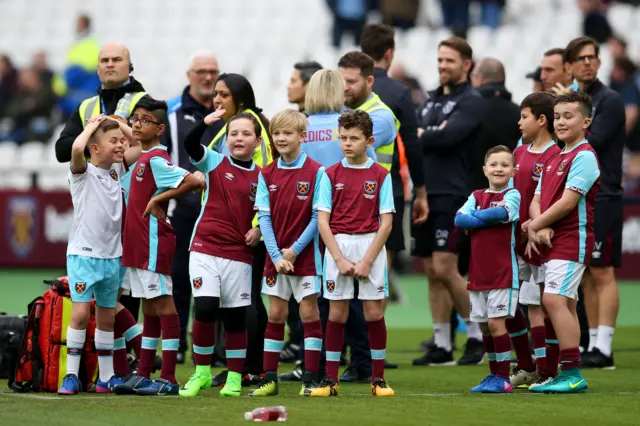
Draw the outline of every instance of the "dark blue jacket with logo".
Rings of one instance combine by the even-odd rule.
[[[194,125],[199,122],[207,115],[213,111],[213,108],[209,109],[194,99],[189,93],[190,86],[186,86],[181,96],[167,101],[168,107],[168,122],[167,129],[161,137],[161,143],[167,146],[173,163],[186,170],[193,172],[197,170],[190,161],[189,157],[184,147],[184,141],[187,135]],[[201,202],[201,193],[188,193],[177,200],[177,207],[173,210],[172,215],[179,215],[196,220],[200,212]],[[211,141],[202,141],[206,145]]]
[[[442,87],[427,93],[427,99],[419,113],[419,125],[424,131],[420,137],[425,161],[425,182],[429,196],[450,195],[462,197],[467,197],[471,191],[471,170],[473,147],[481,139],[482,113],[483,99],[477,91],[472,88],[470,84],[466,82],[453,87],[450,94],[444,95]],[[448,122],[443,128],[439,128],[444,121]]]

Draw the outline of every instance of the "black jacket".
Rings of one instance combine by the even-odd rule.
[[[585,88],[585,92],[591,96],[593,105],[592,114],[592,123],[587,132],[587,139],[597,154],[600,167],[600,174],[601,184],[596,198],[603,198],[621,197],[623,193],[622,184],[622,161],[624,146],[626,138],[625,122],[626,118],[624,102],[619,94],[606,86],[600,81],[596,79],[592,84]]]
[[[214,111],[213,107],[208,108],[193,98],[189,93],[190,86],[187,86],[184,90],[179,103],[173,107],[169,112],[167,129],[160,138],[161,143],[169,148],[171,155],[172,161],[180,167],[191,172],[197,170],[190,160],[189,156],[185,150],[184,143],[186,136],[195,125],[203,120],[205,116]],[[187,193],[177,200],[177,205],[172,215],[179,215],[196,220],[200,212],[201,202],[201,193]],[[209,140],[200,142],[206,145],[211,141]]]
[[[480,132],[483,112],[483,100],[478,92],[473,89],[470,84],[466,82],[452,88],[451,94],[445,95],[442,87],[427,93],[428,97],[420,113],[420,127],[425,130],[419,139],[423,148],[425,164],[425,181],[429,195],[451,195],[461,197],[467,197],[471,191],[471,167],[473,148],[481,136]],[[446,120],[446,126],[440,130],[439,126]]]
[[[70,116],[60,136],[55,144],[56,159],[62,163],[71,161],[71,152],[73,143],[83,130],[83,124],[79,115],[79,105]],[[145,91],[142,85],[134,78],[130,76],[130,82],[121,87],[114,89],[108,89],[98,88],[97,92],[107,111],[103,111],[101,102],[101,112],[107,115],[111,115],[115,112],[118,101],[127,93]]]
[[[373,90],[392,111],[400,123],[399,133],[404,145],[409,169],[414,186],[424,186],[424,175],[423,164],[421,160],[421,148],[417,138],[417,121],[410,91],[403,83],[389,78],[386,72],[381,68],[375,68],[374,73],[374,79]],[[404,190],[399,171],[400,167],[398,151],[396,143],[394,151],[391,173],[393,182],[393,193],[395,197],[403,194]]]
[[[504,145],[514,150],[521,135],[518,124],[520,117],[520,107],[511,101],[512,95],[502,84],[490,83],[476,89],[483,98],[483,115],[481,137],[474,146],[471,170],[472,176],[472,189],[478,189],[487,188],[488,182],[482,170],[486,151],[492,147],[499,145]]]

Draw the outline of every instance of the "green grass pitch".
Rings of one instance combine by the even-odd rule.
[[[281,383],[279,396],[267,398],[248,398],[244,387],[243,396],[235,398],[220,398],[218,388],[202,391],[197,398],[124,396],[88,394],[66,397],[42,393],[21,395],[10,393],[4,381],[0,381],[0,425],[40,424],[68,426],[113,425],[178,425],[247,424],[242,413],[261,406],[283,405],[289,410],[289,425],[463,425],[467,426],[496,425],[541,425],[545,424],[570,425],[640,425],[640,317],[634,307],[638,300],[637,285],[625,286],[622,299],[621,325],[616,332],[614,349],[617,369],[613,371],[584,371],[589,387],[588,393],[576,395],[533,395],[523,391],[516,391],[511,395],[476,395],[468,391],[487,374],[488,364],[475,367],[411,367],[411,360],[421,355],[417,350],[418,342],[430,334],[422,324],[420,307],[413,308],[413,298],[421,294],[425,297],[424,287],[411,290],[411,282],[420,283],[418,278],[410,278],[410,285],[402,283],[408,292],[407,304],[393,309],[389,314],[388,359],[401,365],[399,369],[386,371],[387,380],[397,393],[393,398],[378,398],[371,396],[369,386],[358,384],[342,384],[338,398],[308,398],[297,396],[299,384]],[[7,291],[7,275],[0,271],[0,294],[9,295],[17,309],[24,309],[24,302],[34,298],[32,292],[43,290],[35,279],[38,274],[31,272],[22,289],[22,297]],[[194,370],[188,365],[178,367],[178,379],[183,384]],[[411,327],[401,310],[409,311],[417,325]],[[8,309],[4,296],[0,301],[0,311]],[[458,334],[458,348],[464,344],[464,335]],[[280,365],[281,371],[288,371],[292,365]]]

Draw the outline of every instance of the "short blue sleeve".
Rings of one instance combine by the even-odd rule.
[[[391,112],[384,108],[380,108],[369,113],[373,123],[374,149],[376,149],[382,146],[392,143],[396,138],[397,134],[395,126],[395,121]]]
[[[600,172],[597,160],[594,153],[590,151],[582,151],[576,155],[576,156],[572,162],[568,175],[567,182],[565,188],[575,191],[583,195],[585,195],[591,188],[600,175]]]
[[[505,222],[515,222],[519,220],[519,212],[520,208],[521,196],[518,190],[513,189],[507,191],[502,199],[506,202],[505,207],[508,213],[508,220]]]
[[[537,195],[541,194],[541,190],[542,180],[544,172],[541,172],[536,188],[535,193],[533,194]]]
[[[384,180],[380,189],[379,196],[379,214],[391,213],[395,213],[395,208],[392,189],[392,184],[391,175],[387,174]]]
[[[159,190],[163,190],[176,188],[180,185],[184,178],[188,173],[187,171],[173,164],[169,161],[159,156],[151,157],[150,164],[155,183]]]
[[[323,173],[320,183],[317,198],[317,202],[314,203],[313,207],[319,211],[330,212],[332,211],[332,184],[327,174]],[[316,196],[314,193],[314,197]]]
[[[464,205],[458,210],[458,213],[469,214],[471,214],[475,209],[476,211],[477,202],[473,193],[471,193],[468,198]]]
[[[314,190],[312,202],[312,208],[317,210],[317,206],[320,199],[320,189],[323,178],[326,175],[324,167],[320,167],[317,172],[315,185],[314,186]]]
[[[256,200],[254,205],[254,209],[265,212],[270,212],[270,205],[269,192],[265,181],[261,172],[260,173],[258,179],[258,186],[256,196]]]
[[[205,147],[205,152],[203,156],[200,161],[196,162],[192,159],[190,160],[199,170],[205,174],[215,169],[224,160],[224,156],[217,152]]]

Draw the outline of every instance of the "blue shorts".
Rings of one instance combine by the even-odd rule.
[[[103,259],[87,257],[78,255],[69,255],[67,258],[67,270],[72,302],[91,302],[92,298],[95,298],[97,306],[105,308],[115,308],[117,302],[118,290],[120,286],[120,258],[108,259]]]

